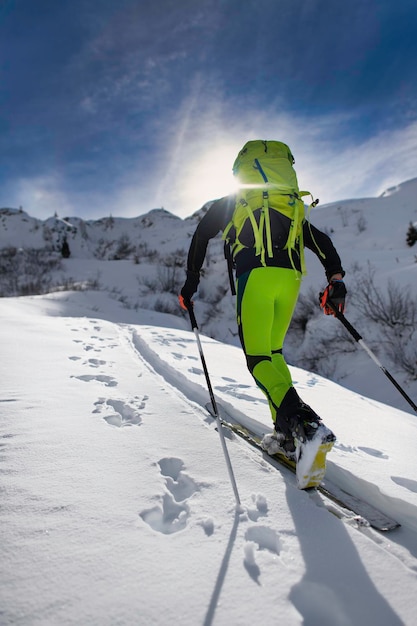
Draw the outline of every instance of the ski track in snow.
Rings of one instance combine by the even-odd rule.
[[[257,493],[244,494],[242,512],[236,511],[227,546],[222,546],[226,534],[219,524],[230,521],[230,508],[221,521],[218,510],[213,518],[200,503],[207,503],[215,488],[205,464],[207,474],[197,475],[198,463],[190,470],[185,453],[170,454],[171,447],[152,445],[145,495],[140,491],[140,500],[128,503],[128,525],[114,527],[115,534],[124,532],[132,524],[130,514],[133,509],[140,530],[151,543],[156,536],[162,539],[161,547],[186,545],[187,535],[195,537],[196,527],[200,534],[200,543],[211,546],[206,554],[216,553],[215,568],[211,564],[208,581],[216,580],[204,619],[190,620],[189,606],[186,623],[222,624],[227,595],[221,593],[229,582],[226,572],[230,560],[236,573],[239,567],[244,578],[257,594],[265,593],[265,582],[288,587],[288,611],[308,623],[345,624],[344,614],[355,614],[355,607],[345,608],[343,597],[356,597],[349,589],[340,593],[331,580],[331,575],[321,570],[313,544],[314,532],[304,514],[317,516],[316,523],[331,510],[320,512],[325,506],[323,499],[298,491],[293,475],[280,470],[285,488],[291,517],[293,512],[295,527],[277,524],[276,503]],[[164,332],[129,325],[104,323],[92,319],[81,322],[79,328],[71,327],[71,319],[66,322],[74,334],[73,341],[74,351],[67,351],[68,377],[74,390],[91,399],[91,419],[105,422],[101,435],[113,442],[144,436],[147,426],[159,416],[154,404],[156,395],[161,396],[160,408],[170,401],[177,411],[179,406],[186,419],[178,427],[195,423],[214,430],[214,421],[203,408],[209,399],[204,376],[197,357],[189,350],[193,337],[187,340],[180,331]],[[401,545],[401,534],[387,537],[360,525],[360,521],[348,515],[344,524],[328,524],[335,536],[331,538],[335,553],[335,562],[339,563],[339,551],[347,557],[347,568],[361,579],[365,590],[372,597],[366,601],[388,621],[378,623],[397,624],[395,613],[374,588],[361,559],[357,557],[348,533],[342,528],[353,527],[360,531],[359,541],[386,552],[401,563],[400,569],[408,568],[413,573],[417,571],[415,561]],[[266,411],[266,402],[253,394],[250,387],[229,376],[222,376],[215,384],[215,394],[250,403]],[[230,450],[235,452],[235,459],[249,459],[255,466],[262,485],[262,477],[277,472],[259,454],[240,439],[230,436]],[[141,389],[150,393],[126,393],[124,358],[119,351],[125,352],[132,362],[131,369],[143,383]],[[369,446],[340,446],[340,452],[349,455],[356,453],[376,458],[377,463],[387,463],[383,452]],[[101,541],[110,528],[98,523],[103,512],[95,512],[90,532]],[[417,491],[417,483],[393,475],[393,481],[407,491]],[[306,566],[306,576],[300,578],[300,564],[293,561],[300,542]],[[12,431],[4,431],[0,440],[0,449],[5,448],[13,436]],[[122,514],[123,504],[118,512],[103,510],[106,523]],[[184,363],[193,377],[187,378],[174,363]],[[17,401],[10,392],[1,402],[6,406]],[[317,594],[330,600],[314,604]],[[128,473],[122,467],[121,480],[130,480]],[[121,567],[132,567],[127,555]],[[250,603],[251,618],[257,608]],[[139,451],[146,458],[148,451],[145,447]],[[153,388],[153,395],[148,388],[152,377]],[[351,585],[354,590],[360,585],[355,580]],[[60,513],[69,515],[64,504]],[[165,607],[156,607],[153,616]],[[42,512],[42,525],[48,523]],[[164,576],[162,567],[157,579]],[[87,558],[93,558],[85,547]],[[148,577],[154,576],[149,566]],[[55,515],[58,511],[56,507],[50,511]],[[136,596],[131,605],[137,606]],[[152,472],[155,480],[148,480]],[[227,492],[231,489],[226,479]],[[363,559],[366,565],[366,547]],[[217,556],[221,563],[218,571]],[[129,496],[137,492],[128,490]],[[163,348],[169,347],[170,355]],[[175,440],[173,449],[178,450]]]
[[[208,483],[198,482],[185,471],[185,464],[182,459],[174,457],[163,457],[155,463],[165,482],[164,492],[155,494],[156,506],[139,510],[139,516],[154,531],[168,536],[184,530],[190,522],[191,512],[189,502],[193,495],[209,487]],[[268,503],[263,495],[252,496],[252,506],[246,506],[244,516],[255,525],[248,528],[245,533],[242,564],[252,579],[259,584],[261,569],[256,560],[258,552],[266,551],[274,558],[280,555],[284,542],[276,530],[258,522],[268,517]],[[199,404],[207,402],[207,390],[198,386],[180,384],[181,375],[165,363],[155,368],[155,354],[139,336],[137,330],[120,325],[120,330],[127,344],[131,348],[136,359],[141,362],[141,366],[150,369],[154,374],[161,376],[163,384],[173,389],[176,394],[192,403],[192,409],[196,411],[195,401]],[[101,395],[94,404],[93,415],[99,415],[112,427],[139,426],[143,423],[143,414],[146,408],[147,396],[133,398],[128,401]],[[83,383],[97,383],[106,387],[118,387],[118,378],[100,373],[72,376]],[[223,377],[229,384],[220,389],[234,397],[254,401],[254,397],[238,391],[249,387],[227,377]],[[91,343],[75,340],[87,352],[93,351],[99,354],[105,339],[96,334],[91,336]],[[100,358],[83,360],[83,367],[98,369],[112,366],[112,363]],[[211,536],[215,531],[214,521],[208,518],[199,522],[207,536]],[[163,338],[163,343],[175,342],[179,347],[187,347],[183,341],[179,342],[177,336],[172,332],[171,337]],[[172,354],[175,359],[198,361],[197,357],[177,352]],[[202,421],[214,422],[212,418],[206,415],[206,410],[200,409]],[[193,366],[189,369],[198,375],[203,375],[202,369]],[[78,361],[80,357],[70,356],[71,360]],[[243,443],[243,449],[246,453],[250,452]],[[95,326],[94,331],[99,332],[101,327]],[[116,347],[113,342],[105,347]],[[97,323],[91,319],[91,324]]]
[[[149,367],[149,365],[171,385],[191,400],[204,406],[207,401],[207,392],[204,387],[194,384],[167,363],[162,360],[152,347],[141,338],[136,330],[132,329],[133,337],[133,347]],[[218,386],[214,389],[218,393],[223,393],[233,397],[251,402],[259,402],[259,398],[247,393],[241,393],[239,389],[251,389],[248,385],[242,384],[232,378],[228,378],[229,385],[223,386]],[[155,330],[150,332],[156,343],[170,348],[174,345],[185,347],[183,340],[179,340],[175,333],[168,333],[168,336],[161,337]],[[366,454],[383,459],[390,458],[381,451],[366,447],[351,448],[336,443],[335,446],[348,453],[360,450]],[[176,352],[171,352],[176,360],[195,359],[196,357]],[[306,384],[320,384],[316,376],[312,375]],[[187,370],[203,377],[203,371],[193,367]],[[239,418],[246,417],[240,413]]]
[[[199,358],[187,352],[191,341],[178,336],[175,331],[162,334],[156,329],[151,331],[152,343],[140,336],[140,329],[122,324],[115,324],[119,331],[121,340],[139,363],[141,370],[146,369],[161,379],[161,387],[167,388],[188,404],[197,417],[210,425],[214,421],[203,408],[209,399],[202,368],[198,367]],[[138,510],[139,517],[155,532],[168,536],[183,531],[192,521],[192,499],[194,495],[210,487],[209,483],[199,482],[187,473],[184,460],[176,457],[163,457],[155,461],[155,467],[165,483],[164,489],[154,495],[156,505]],[[278,559],[285,548],[285,538],[262,521],[268,519],[268,501],[262,496],[253,496],[252,506],[245,506],[243,517],[253,524],[246,529],[244,537],[242,564],[251,579],[259,585],[261,573],[259,557],[260,553],[269,553],[273,559]],[[77,355],[69,355],[69,360],[82,366],[88,373],[70,376],[81,383],[97,385],[104,389],[117,389],[119,385],[117,374],[111,375],[114,362],[101,357],[102,351],[112,350],[118,346],[113,337],[107,337],[103,334],[101,324],[96,320],[89,320],[89,325],[81,328],[89,334],[89,340],[77,339],[73,340],[84,352],[95,355],[84,359]],[[100,393],[92,409],[92,416],[100,416],[109,426],[118,428],[140,427],[146,419],[147,395],[128,398]],[[326,503],[316,493],[309,498],[319,507],[324,507],[335,514],[399,560],[412,571],[417,571],[417,566],[400,548],[393,547],[389,540],[362,524],[362,520],[343,511],[332,503]],[[251,388],[231,377],[223,376],[224,385],[217,385],[215,392],[252,403],[259,403],[259,398],[247,392]],[[159,356],[157,349],[158,344],[170,350],[174,361],[191,363],[187,370],[200,378],[201,384],[193,382]],[[388,456],[375,449],[362,446],[357,448],[340,445],[341,451],[347,453],[359,452],[386,460]],[[230,433],[229,438],[242,449],[243,453],[262,465],[263,461],[247,444]],[[215,522],[210,517],[197,521],[208,538],[215,532]],[[412,491],[417,491],[417,484],[394,476],[393,481]],[[288,473],[285,480],[296,490],[295,477]],[[313,375],[308,377],[307,384],[313,386],[321,382]],[[80,332],[79,328],[72,328],[73,333]],[[261,400],[260,404],[266,407],[266,400]],[[285,474],[285,469],[278,469]]]
[[[167,535],[179,532],[185,528],[190,516],[190,510],[187,502],[193,494],[207,486],[203,483],[198,483],[183,470],[185,462],[178,458],[170,458],[166,457],[157,461],[161,474],[164,478],[166,487],[165,492],[154,496],[159,500],[159,504],[149,509],[144,509],[139,512],[140,517],[155,531]],[[148,396],[144,395],[134,397],[128,400],[105,396],[100,396],[94,404],[93,415],[99,415],[108,424],[113,427],[119,427],[140,426],[143,422]],[[113,340],[100,336],[101,328],[95,320],[90,320],[96,334],[91,335],[91,341],[73,340],[85,351],[100,354],[105,347],[111,349],[117,346]],[[117,388],[119,383],[116,377],[98,372],[94,374],[75,375],[71,377],[85,383],[98,383],[106,387]],[[98,358],[90,358],[83,361],[82,365],[87,368],[99,369],[112,368],[113,362]],[[135,358],[140,360],[142,367],[147,365],[134,347],[131,338],[132,332],[120,326],[121,335],[127,340],[128,347],[132,350]],[[214,526],[212,520],[204,520],[201,525],[208,536],[214,532]],[[82,359],[78,356],[70,356],[69,359],[76,362]],[[73,328],[73,332],[78,332],[79,328]],[[88,326],[82,329],[89,331]],[[182,359],[182,354],[177,356]]]
[[[208,393],[204,383],[204,373],[200,368],[190,367],[201,379],[201,386],[191,381],[161,358],[157,352],[158,344],[166,346],[186,349],[191,341],[185,340],[173,332],[169,332],[163,336],[156,330],[150,332],[156,344],[151,346],[140,334],[138,328],[120,324],[121,331],[127,343],[142,366],[161,378],[161,383],[168,386],[178,395],[190,403],[193,410],[204,422],[213,423],[213,418],[208,416],[204,407],[208,399]],[[181,468],[185,465],[181,459],[161,459],[156,462],[166,482],[166,491],[155,496],[158,501],[156,506],[140,511],[139,515],[152,529],[166,535],[174,534],[184,529],[190,521],[190,509],[188,501],[193,494],[205,487],[196,483]],[[363,520],[354,515],[347,514],[332,503],[324,503],[322,498],[313,497],[311,499],[320,507],[324,507],[358,530],[372,541],[385,549],[411,571],[417,571],[417,566],[414,559],[402,549],[401,542],[397,547],[391,540],[363,524]],[[248,533],[245,548],[244,566],[250,576],[256,581],[259,575],[255,559],[254,545],[257,551],[267,549],[264,547],[270,545],[271,528],[258,526],[257,532]],[[247,508],[245,515],[252,521],[257,522],[260,516],[267,515],[268,502],[257,503],[254,510]],[[216,392],[223,392],[240,399],[243,395],[235,389],[248,387],[228,378],[229,385],[216,388]],[[95,412],[100,413],[105,406],[115,406],[115,400],[101,397],[97,400]],[[230,436],[246,455],[252,455],[254,460],[258,461],[256,452],[249,449],[246,443],[240,441],[232,435]],[[361,452],[379,458],[383,461],[387,458],[381,451],[361,446]],[[171,354],[175,360],[196,361],[195,356],[178,351]],[[132,424],[127,419],[125,424],[122,416],[113,422],[112,415],[103,417],[112,425],[125,425]],[[146,397],[124,405],[143,409],[146,404]],[[214,525],[211,520],[202,524],[207,535],[212,534]],[[413,491],[406,479],[402,483],[400,478],[393,478],[395,482]],[[411,516],[415,514],[413,506],[401,503],[405,510],[409,509]],[[296,489],[295,478],[289,474],[286,479]],[[245,399],[253,402],[259,399],[244,393]],[[354,477],[359,486],[362,480]],[[346,452],[358,451],[352,448]],[[254,541],[253,537],[258,537],[259,541]]]
[[[154,494],[159,503],[150,508],[145,508],[139,512],[140,518],[156,532],[166,535],[172,535],[185,529],[190,520],[191,512],[188,502],[193,495],[209,487],[208,483],[198,482],[186,473],[183,459],[174,457],[163,457],[156,462],[160,475],[166,480],[164,493]],[[186,396],[193,404],[207,400],[207,391],[196,387],[193,394],[178,382],[177,373],[165,364],[160,368],[154,369],[155,361],[148,356],[155,354],[139,338],[137,330],[120,325],[120,330],[127,344],[132,350],[136,359],[140,360],[142,366],[161,376],[164,384],[169,386],[181,397]],[[140,426],[143,422],[148,396],[144,395],[127,400],[118,399],[101,395],[94,404],[93,415],[99,415],[112,427]],[[260,551],[267,551],[274,557],[279,556],[283,543],[278,533],[268,526],[263,524],[249,527],[246,531],[245,537],[243,565],[252,579],[258,583],[261,570],[256,561],[256,554]],[[264,495],[252,496],[253,506],[247,506],[244,514],[250,522],[256,523],[261,519],[268,517],[268,504]],[[118,387],[118,379],[107,374],[98,373],[73,376],[76,380],[89,383],[98,383],[106,387]],[[105,338],[97,334],[91,335],[91,343],[80,340],[74,340],[87,352],[92,351],[99,354],[104,347],[111,348],[117,347],[111,338],[109,344],[104,346]],[[236,390],[249,388],[228,377],[222,377],[229,384],[219,390],[238,398],[254,401],[254,397]],[[82,362],[83,367],[96,369],[108,367],[112,368],[112,363],[100,358],[89,358]],[[215,531],[213,519],[208,518],[199,522],[207,536],[211,536]],[[198,361],[198,357],[177,352],[172,354],[175,359]],[[189,369],[198,375],[203,375],[203,370],[194,366]],[[80,357],[70,355],[69,360],[79,361]],[[101,330],[100,325],[93,328],[98,334]],[[171,339],[177,344],[177,336],[172,334]],[[178,347],[186,347],[183,341],[178,343]],[[164,338],[163,343],[170,343],[170,338]],[[205,417],[205,421],[213,421],[211,417]],[[95,320],[91,320],[91,324],[98,324]],[[75,333],[79,329],[72,329]]]

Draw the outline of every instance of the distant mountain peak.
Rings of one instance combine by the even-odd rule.
[[[410,188],[414,188],[417,195],[417,178],[414,178],[396,185],[392,186],[388,188],[380,194],[380,198],[384,197],[388,197],[400,192],[410,190]]]

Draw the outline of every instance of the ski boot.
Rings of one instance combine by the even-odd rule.
[[[303,402],[301,402],[300,405],[294,413],[287,418],[288,422],[288,427],[295,440],[303,444],[314,439],[319,435],[323,442],[334,442],[336,438],[330,429],[325,426],[321,418],[315,413],[313,409]]]
[[[301,400],[294,388],[292,386],[287,392],[282,402],[280,407],[276,412],[274,424],[274,430],[263,437],[261,444],[262,448],[270,455],[278,454],[282,454],[290,460],[296,462],[296,444],[293,433],[294,428],[291,428],[288,419],[288,415],[296,410],[301,404]],[[292,426],[296,427],[296,421]]]
[[[268,454],[272,456],[275,454],[281,454],[291,461],[296,461],[296,446],[294,441],[294,437],[290,434],[286,434],[283,432],[276,425],[272,433],[265,434],[260,445]]]
[[[305,403],[301,400],[292,386],[287,393],[276,415],[274,431],[264,436],[260,446],[270,455],[281,454],[294,463],[298,487],[302,489],[317,487],[325,475],[327,454],[332,448],[336,438],[332,431],[326,427],[319,416]]]
[[[299,488],[303,489],[317,487],[324,477],[326,470],[326,457],[332,448],[336,439],[334,433],[326,426],[318,415],[305,403],[302,403],[295,413],[288,417],[288,424],[293,435],[296,449],[295,454],[297,483]]]

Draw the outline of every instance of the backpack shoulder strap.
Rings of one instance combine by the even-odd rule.
[[[229,280],[232,296],[236,295],[236,290],[234,276],[233,272],[234,268],[234,263],[233,256],[230,243],[228,240],[225,240],[224,245],[224,256],[226,260],[227,264]]]

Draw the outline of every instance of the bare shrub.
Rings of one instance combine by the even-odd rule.
[[[356,225],[357,233],[360,234],[366,230],[367,226],[367,221],[363,214],[361,214],[358,218]]]
[[[116,244],[116,250],[113,255],[113,260],[123,260],[129,258],[135,250],[135,246],[131,243],[130,239],[127,234],[122,234]]]
[[[157,290],[160,292],[167,292],[173,294],[178,294],[182,283],[181,279],[179,276],[179,268],[175,266],[160,265],[157,269]],[[181,274],[182,277],[182,271]]]
[[[386,351],[388,356],[397,368],[405,372],[411,380],[417,380],[417,332],[410,329],[400,336],[392,337],[387,337]]]
[[[183,315],[177,301],[172,301],[167,299],[161,298],[157,298],[154,303],[153,310],[159,312],[179,316]]]
[[[141,263],[141,261],[145,260],[149,262],[154,262],[158,259],[159,255],[157,251],[149,248],[148,244],[146,242],[142,242],[137,245],[133,258],[135,264]]]
[[[95,278],[90,278],[86,280],[82,281],[77,280],[72,277],[65,278],[60,280],[58,284],[52,286],[51,291],[100,291],[102,288],[99,277],[99,272]]]
[[[401,287],[389,280],[386,290],[382,290],[375,285],[373,272],[371,271],[367,276],[363,276],[358,279],[359,288],[355,292],[354,298],[360,311],[367,320],[371,320],[377,325],[380,344],[384,349],[387,356],[398,369],[404,372],[413,380],[417,380],[417,335],[416,331],[417,323],[417,302],[410,287]]]
[[[354,296],[356,304],[363,315],[367,318],[384,327],[394,328],[415,328],[417,317],[417,304],[411,295],[411,290],[407,288],[403,288],[397,285],[392,280],[388,281],[387,288],[384,292],[376,286],[374,280],[374,274],[371,270],[368,275],[364,275],[358,279],[358,284]]]
[[[0,297],[4,297],[41,294],[50,292],[53,288],[54,282],[53,272],[62,268],[61,258],[55,255],[48,250],[42,249],[25,249],[7,248],[0,251]]]
[[[166,292],[177,295],[178,294],[183,282],[183,269],[185,265],[186,257],[186,253],[184,249],[179,249],[164,258],[158,266],[157,271],[157,277],[159,284],[159,291]]]
[[[356,346],[349,336],[341,329],[335,329],[333,333],[315,338],[315,341],[302,349],[298,356],[296,365],[317,373],[327,378],[332,379],[337,366],[338,360],[345,354],[356,352]]]
[[[318,292],[314,288],[310,287],[305,294],[300,294],[292,319],[289,330],[289,332],[293,332],[304,333],[306,330],[308,322],[320,313]]]
[[[94,252],[94,255],[97,259],[102,260],[108,257],[110,253],[113,243],[102,238],[100,238],[96,249]]]
[[[340,211],[340,213],[342,224],[343,227],[347,227],[349,223],[349,209],[345,207],[338,207],[338,211]]]

